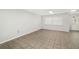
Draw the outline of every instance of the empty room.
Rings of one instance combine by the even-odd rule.
[[[0,9],[0,49],[79,49],[79,10],[77,9]]]

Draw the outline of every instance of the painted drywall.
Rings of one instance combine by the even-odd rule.
[[[2,34],[3,28],[3,21],[1,15],[0,18],[1,16],[0,23],[0,39],[3,39],[3,32]]]
[[[41,27],[41,16],[33,14],[30,13],[23,10],[0,10],[0,42],[8,41],[8,40],[16,38],[23,35],[28,34],[35,31],[40,29]]]
[[[51,16],[44,16],[42,18],[43,19],[43,27],[42,27],[43,29],[49,29],[49,30],[59,30],[59,31],[66,31],[66,32],[69,32],[69,28],[70,28],[70,18],[68,14],[56,14]],[[52,20],[56,20],[55,22],[57,22],[53,24],[53,21]],[[46,20],[50,20],[46,22]],[[46,23],[45,22],[46,22]]]

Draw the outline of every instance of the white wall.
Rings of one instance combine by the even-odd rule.
[[[49,30],[59,30],[59,31],[66,31],[66,32],[69,32],[69,26],[70,26],[70,18],[68,14],[58,14],[56,15],[56,14],[51,16],[44,16],[42,18],[43,19],[43,27],[42,27],[43,29],[49,29]],[[58,24],[57,23],[53,24],[53,21],[51,21],[51,24],[48,23],[48,24],[45,24],[45,22],[46,20],[54,20],[55,19],[56,20],[59,20],[55,22],[59,22]],[[46,21],[49,22],[49,21]],[[60,21],[60,22],[59,22]]]
[[[22,10],[0,10],[0,42],[3,42],[8,40],[13,39],[17,37],[21,36],[25,34],[27,34],[40,29],[41,27],[41,16],[29,13]]]

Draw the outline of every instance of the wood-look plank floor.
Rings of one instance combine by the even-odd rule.
[[[25,35],[16,39],[12,40],[2,44],[0,44],[0,49],[78,49],[79,47],[79,32],[64,32],[60,31],[48,30],[40,30],[38,31],[37,31],[27,35]]]

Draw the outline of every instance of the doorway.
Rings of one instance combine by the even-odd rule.
[[[71,30],[74,31],[79,31],[79,15],[77,14],[73,15],[72,14],[71,20],[72,24],[71,22]]]

